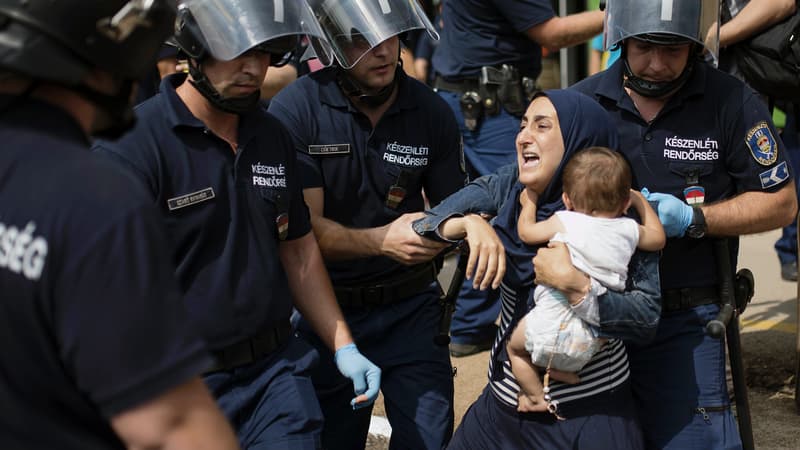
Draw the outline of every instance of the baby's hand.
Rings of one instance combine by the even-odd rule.
[[[528,394],[521,390],[518,396],[518,403],[517,412],[547,412],[547,405],[543,397],[543,393],[541,392],[537,395]]]
[[[538,194],[531,189],[525,188],[520,194],[519,202],[522,207],[526,208],[530,207],[535,209],[538,199]]]

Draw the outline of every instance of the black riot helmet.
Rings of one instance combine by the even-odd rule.
[[[660,97],[676,90],[687,80],[693,69],[696,58],[690,57],[686,67],[680,76],[674,80],[657,82],[642,79],[633,74],[627,61],[625,42],[629,39],[635,39],[657,45],[681,45],[691,43],[699,54],[704,47],[715,64],[718,60],[718,46],[719,0],[649,0],[644,2],[639,0],[609,0],[605,11],[604,44],[606,49],[622,45],[627,87],[644,96],[651,97]]]
[[[24,0],[0,0],[0,67],[33,78],[71,86],[79,85],[91,69],[99,68],[123,80],[137,80],[151,69],[160,46],[172,31],[174,18],[174,3],[166,0]]]
[[[368,106],[375,107],[383,104],[391,97],[397,83],[397,75],[392,79],[391,83],[377,92],[371,93],[347,72],[358,64],[364,56],[387,40],[395,36],[401,36],[411,30],[426,30],[432,39],[438,40],[439,36],[420,5],[416,0],[309,0],[312,9],[327,37],[336,59],[337,73],[337,82],[345,94]],[[402,70],[399,66],[396,71]]]
[[[308,0],[315,15],[325,33],[340,66],[346,69],[351,69],[372,49],[392,37],[413,30],[426,30],[432,39],[439,40],[438,34],[420,5],[416,0]]]
[[[230,113],[242,113],[255,107],[261,94],[257,91],[245,97],[225,98],[215,89],[203,72],[203,62],[210,57],[222,61],[230,61],[253,49],[271,54],[270,65],[279,66],[288,62],[303,36],[308,37],[321,62],[326,65],[332,60],[331,51],[318,24],[305,0],[184,0],[179,5],[174,35],[170,42],[177,46],[183,54],[189,58],[189,70],[192,77],[192,85],[210,102],[217,108]]]

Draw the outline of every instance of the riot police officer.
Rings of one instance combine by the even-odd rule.
[[[175,251],[173,259],[183,289],[187,310],[217,359],[217,365],[205,374],[205,381],[236,429],[243,448],[270,449],[291,444],[295,448],[319,448],[322,417],[308,374],[319,355],[293,333],[289,320],[294,305],[307,317],[327,347],[335,351],[335,363],[350,385],[350,397],[342,400],[346,407],[370,404],[378,394],[380,370],[360,354],[337,305],[310,225],[308,209],[304,204],[294,149],[286,129],[259,106],[260,88],[269,65],[283,63],[302,35],[309,35],[323,58],[326,45],[305,1],[228,0],[215,2],[188,0],[180,5],[174,40],[188,59],[189,73],[169,76],[162,81],[159,94],[136,108],[141,120],[135,129],[116,143],[102,142],[95,147],[132,171],[149,188],[150,196],[166,221]]]
[[[423,28],[436,35],[417,3],[403,0],[370,1],[362,0],[309,2],[334,49],[337,65],[301,78],[273,97],[269,108],[290,130],[303,174],[304,196],[311,210],[312,223],[340,303],[360,349],[381,367],[384,378],[382,386],[388,418],[392,427],[391,448],[442,448],[451,436],[453,424],[453,381],[447,348],[434,345],[442,312],[438,303],[437,266],[432,260],[447,244],[419,237],[409,225],[424,209],[423,191],[432,205],[463,185],[465,178],[458,127],[447,106],[423,84],[406,76],[398,62],[401,33]],[[325,416],[324,446],[333,449],[363,448],[369,427],[370,410],[351,411],[341,400],[351,395],[349,385],[329,366],[322,365],[313,377]],[[325,351],[304,319],[298,329]]]
[[[157,49],[172,28],[175,12],[166,1],[105,0],[19,1],[4,0],[0,2],[0,118],[0,261],[0,335],[4,347],[0,360],[0,393],[4,410],[0,422],[0,447],[7,449],[108,449],[127,448],[238,449],[234,434],[198,375],[212,363],[202,341],[190,330],[165,248],[169,246],[157,213],[135,181],[88,151],[91,135],[115,136],[131,125],[133,115],[130,103],[133,83],[154,63]]]
[[[594,97],[612,116],[621,134],[620,148],[632,164],[638,187],[668,194],[651,195],[669,238],[661,259],[662,316],[656,338],[650,345],[630,349],[633,386],[648,447],[657,448],[741,448],[725,386],[724,342],[705,335],[705,325],[720,311],[718,264],[714,254],[713,237],[735,236],[778,228],[792,222],[797,206],[792,177],[784,147],[758,94],[738,80],[702,61],[703,45],[713,58],[717,53],[717,39],[704,40],[719,18],[718,0],[676,0],[646,3],[629,0],[615,0],[607,6],[606,43],[622,48],[622,57],[609,70],[576,84],[573,88]],[[731,256],[734,268],[739,239],[732,239]]]

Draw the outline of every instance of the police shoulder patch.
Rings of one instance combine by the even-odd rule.
[[[789,178],[789,172],[786,161],[784,161],[772,168],[759,174],[759,177],[761,182],[762,188],[766,189],[777,185],[783,182]]]
[[[778,148],[777,143],[766,121],[761,121],[752,127],[746,134],[745,141],[754,159],[761,165],[767,166],[772,164],[777,160],[778,154]]]

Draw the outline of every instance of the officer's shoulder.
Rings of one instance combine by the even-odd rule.
[[[428,86],[420,81],[409,76],[406,76],[406,87],[409,92],[402,94],[408,96],[416,101],[422,110],[433,116],[441,114],[447,114],[452,115],[452,111],[447,103],[434,91]]]
[[[335,83],[335,69],[332,67],[327,67],[301,76],[291,83],[283,88],[276,94],[276,98],[281,98],[290,97],[296,102],[298,95],[301,98],[307,98],[311,95],[315,96],[321,86],[325,86],[331,83]]]
[[[709,66],[706,71],[705,88],[704,92],[709,96],[718,99],[718,103],[729,105],[733,107],[732,111],[738,111],[745,104],[752,101],[759,102],[763,101],[755,90],[745,82],[735,76],[723,71]]]
[[[732,75],[722,70],[707,65],[706,72],[706,85],[714,91],[718,91],[729,92],[731,89],[736,90],[741,90],[743,91],[749,89],[746,83]]]
[[[84,147],[70,149],[62,148],[63,157],[57,157],[42,167],[41,176],[46,178],[46,182],[39,183],[36,188],[39,196],[52,207],[49,214],[55,217],[70,217],[72,222],[100,221],[105,222],[120,220],[134,216],[143,209],[152,208],[152,203],[140,181],[135,179],[128,171],[120,170],[119,166],[109,159],[91,152]],[[86,224],[90,229],[92,224]]]
[[[255,114],[258,114],[259,128],[259,133],[262,135],[270,135],[273,141],[279,137],[291,142],[289,130],[285,124],[272,112],[269,111],[269,103],[262,102]]]
[[[599,84],[602,79],[603,72],[600,72],[593,75],[587,77],[577,82],[568,88],[585,94],[593,94],[596,88]]]
[[[121,136],[114,140],[96,139],[91,147],[95,151],[110,151],[115,153],[140,154],[158,147],[156,143],[159,137],[168,132],[170,126],[164,116],[165,111],[162,94],[158,94],[133,107],[136,119],[132,128],[128,130]]]
[[[311,114],[321,103],[320,96],[320,92],[328,83],[335,82],[335,78],[332,76],[330,68],[324,68],[317,71],[306,74],[301,76],[291,83],[284,87],[270,100],[269,104],[274,104],[281,109],[291,111],[300,115]]]

